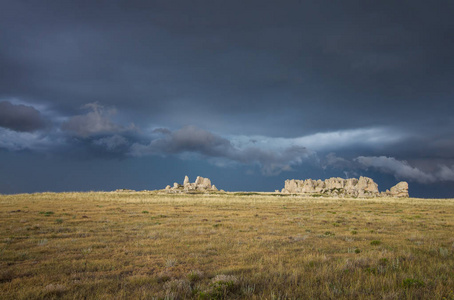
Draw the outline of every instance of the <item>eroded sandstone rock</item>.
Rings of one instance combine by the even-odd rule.
[[[164,189],[168,192],[173,193],[178,192],[203,191],[207,192],[212,191],[217,191],[219,190],[215,186],[211,184],[211,180],[209,178],[205,178],[200,176],[197,177],[194,183],[191,183],[188,176],[185,176],[183,183],[183,185],[177,184],[179,183],[174,183],[173,187],[168,186]]]
[[[372,197],[387,196],[385,195],[396,197],[408,197],[408,185],[405,181],[398,184],[389,191],[381,194],[378,189],[378,185],[370,178],[361,176],[358,180],[355,178],[345,179],[337,177],[324,180],[315,180],[311,179],[301,180],[297,180],[293,179],[285,181],[285,185],[281,193],[289,193],[319,195],[343,197],[347,196],[352,197]]]
[[[409,197],[408,188],[408,183],[403,181],[401,182],[400,182],[391,188],[389,192],[390,196],[395,197]]]

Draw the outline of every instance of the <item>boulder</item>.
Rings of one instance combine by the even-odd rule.
[[[211,180],[208,178],[203,178],[202,183],[198,186],[202,186],[200,187],[207,189],[211,189],[212,185],[211,184]]]
[[[400,182],[391,188],[388,194],[393,197],[409,197],[408,188],[408,183],[404,181]]]

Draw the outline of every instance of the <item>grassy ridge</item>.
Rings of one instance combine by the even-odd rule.
[[[100,299],[221,299],[225,298],[276,299],[298,298],[305,299],[416,299],[454,299],[454,200],[394,199],[337,199],[286,197],[267,195],[159,195],[152,192],[100,193],[52,193],[0,196],[0,295],[2,299],[81,298]]]

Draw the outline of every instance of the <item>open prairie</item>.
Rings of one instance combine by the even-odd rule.
[[[454,299],[454,199],[352,199],[308,198],[248,193],[173,195],[150,192],[92,192],[88,193],[51,193],[8,195],[0,195],[0,299],[187,299],[383,299]]]

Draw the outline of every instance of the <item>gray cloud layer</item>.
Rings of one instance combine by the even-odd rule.
[[[256,147],[238,148],[233,146],[229,140],[220,136],[194,126],[187,126],[175,131],[171,131],[167,129],[158,128],[155,132],[162,134],[162,136],[153,140],[147,145],[135,143],[131,148],[131,154],[136,156],[149,155],[157,155],[195,153],[209,158],[222,159],[233,162],[252,165],[256,164],[260,166],[264,174],[268,175],[279,174],[281,171],[290,170],[292,165],[298,165],[309,156],[309,152],[305,147],[297,146],[288,147],[280,151],[267,150]]]
[[[8,128],[15,131],[26,132],[32,132],[44,128],[46,124],[38,110],[31,106],[21,105],[23,104],[15,105],[8,101],[2,101],[0,104],[0,127]]]
[[[101,4],[92,1],[53,3],[2,1],[0,8],[0,26],[4,29],[0,39],[0,44],[9,46],[0,48],[0,97],[12,96],[50,103],[61,110],[71,111],[85,103],[95,101],[124,110],[129,110],[138,124],[146,125],[150,118],[162,126],[177,128],[190,124],[228,134],[236,133],[292,137],[319,132],[386,125],[417,130],[428,128],[430,133],[454,125],[451,115],[454,73],[454,42],[451,36],[453,3],[447,2],[434,4],[423,1],[391,3],[387,1],[373,2],[343,1],[339,3],[311,1],[287,1],[277,4],[273,1],[231,1],[194,4],[186,1],[158,2],[129,1],[124,6],[115,1]]]
[[[117,112],[113,109],[108,109],[107,111],[104,107],[97,103],[90,103],[83,106],[91,110],[87,113],[83,115],[79,115],[71,117],[70,119],[62,124],[62,129],[76,135],[84,138],[97,135],[110,134],[125,131],[128,129],[116,124],[112,120],[112,116]],[[133,129],[134,125],[132,124],[129,129]]]
[[[454,84],[454,40],[451,35],[454,30],[454,1],[400,1],[266,1],[136,1],[26,1],[0,0],[0,102],[0,116],[0,148],[15,151],[57,152],[68,157],[123,158],[134,160],[129,155],[171,156],[203,158],[216,166],[257,165],[265,174],[275,174],[290,169],[300,175],[309,169],[305,161],[320,162],[326,175],[334,169],[361,173],[367,169],[376,170],[388,178],[397,177],[426,183],[451,180],[454,162]],[[90,102],[84,113],[79,109]],[[152,128],[163,128],[152,133]]]
[[[376,168],[384,172],[393,174],[396,178],[401,179],[405,179],[425,183],[432,182],[436,180],[435,176],[424,172],[415,167],[410,166],[407,162],[403,161],[396,160],[395,158],[382,156],[378,157],[367,157],[361,156],[355,159],[362,165],[366,167],[371,167]]]
[[[437,170],[431,173],[423,171],[415,167],[410,166],[408,162],[404,161],[400,161],[392,157],[381,156],[379,157],[367,157],[361,156],[355,159],[358,163],[365,167],[370,167],[375,168],[383,172],[392,174],[398,179],[403,179],[421,183],[431,183],[439,181],[454,181],[454,164],[451,168],[445,165],[439,165]]]
[[[373,128],[330,132],[293,138],[274,138],[263,136],[231,136],[227,138],[195,126],[186,126],[174,131],[167,128],[156,128],[149,134],[145,134],[132,124],[127,127],[113,120],[116,110],[112,108],[106,108],[97,103],[85,104],[84,108],[90,110],[85,114],[70,117],[60,125],[55,119],[53,128],[49,128],[47,133],[33,133],[44,125],[40,112],[32,106],[22,105],[15,105],[5,101],[0,103],[3,115],[17,122],[15,128],[10,121],[8,129],[15,129],[17,133],[0,129],[0,147],[14,151],[26,149],[40,151],[66,151],[68,147],[75,151],[85,152],[89,156],[119,157],[162,156],[174,155],[182,159],[192,158],[205,159],[217,166],[222,167],[239,164],[259,167],[264,175],[277,175],[284,171],[290,171],[304,163],[311,163],[325,170],[332,168],[343,170],[347,174],[356,174],[362,169],[371,168],[394,176],[399,179],[427,184],[439,181],[454,181],[454,166],[438,162],[430,172],[411,165],[407,162],[386,156],[359,156],[354,159],[340,157],[329,151],[338,150],[348,151],[359,146],[367,153],[370,147],[374,148],[380,145],[399,145],[399,141],[405,143],[405,135],[386,128]],[[323,153],[328,151],[324,159],[320,160],[316,151]],[[64,131],[59,131],[59,127]]]

